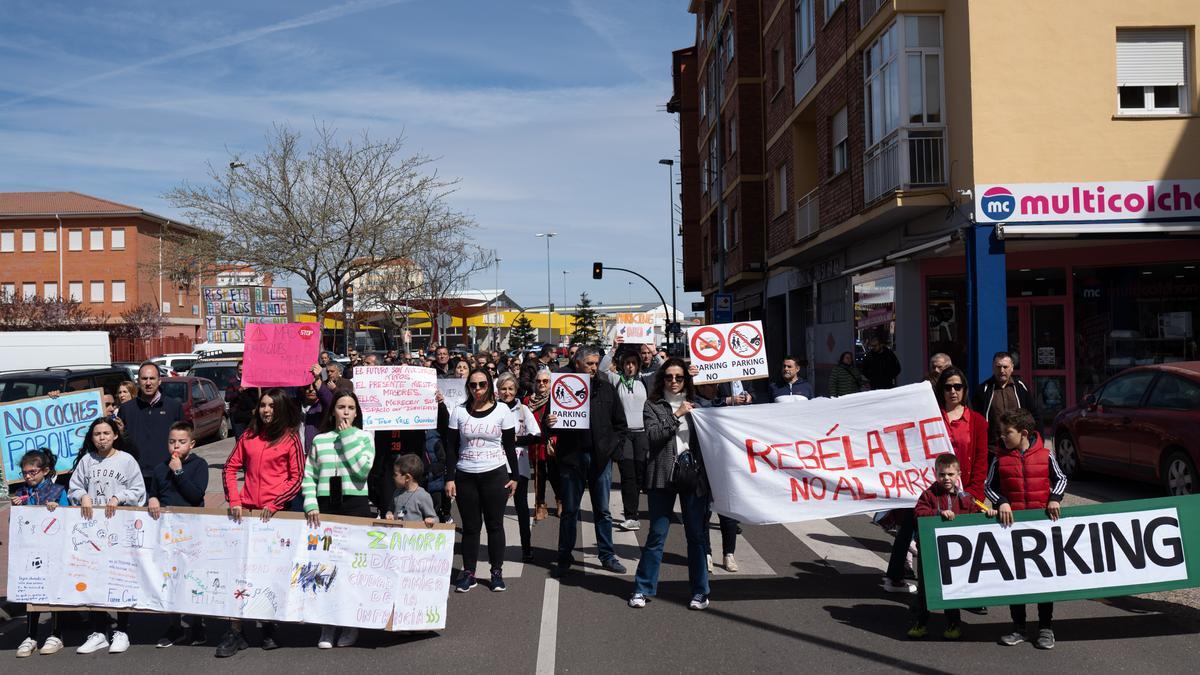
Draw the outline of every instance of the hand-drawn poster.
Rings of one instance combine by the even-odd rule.
[[[402,631],[444,628],[454,541],[453,527],[409,523],[405,526],[359,518],[325,517],[318,529],[309,528],[301,514],[277,513],[268,523],[247,515],[238,524],[222,513],[206,509],[174,509],[154,519],[143,509],[119,509],[111,519],[97,508],[91,520],[83,519],[79,508],[61,507],[53,511],[40,507],[12,507],[10,517],[8,600],[47,605],[108,607]]]

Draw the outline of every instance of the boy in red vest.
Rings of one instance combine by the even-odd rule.
[[[1025,409],[1015,409],[1002,414],[999,421],[999,432],[1004,448],[999,451],[990,465],[984,492],[997,510],[999,523],[1006,527],[1013,523],[1013,511],[1025,509],[1044,509],[1052,521],[1059,518],[1062,500],[1067,486],[1067,478],[1058,465],[1053,454],[1044,447],[1034,416]],[[1055,642],[1052,626],[1053,602],[1038,603],[1039,632],[1034,646],[1041,649],[1053,649]],[[1013,646],[1026,641],[1026,609],[1023,604],[1009,606],[1014,626],[1013,632],[999,638],[1000,645]]]

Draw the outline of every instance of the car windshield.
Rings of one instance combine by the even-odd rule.
[[[219,390],[226,390],[237,378],[235,364],[205,364],[199,363],[193,366],[189,374],[193,376],[206,378],[215,383]]]
[[[181,358],[170,361],[170,366],[176,373],[182,373],[190,369],[195,364],[197,359],[187,358]]]
[[[188,385],[186,381],[163,381],[160,385],[160,391],[165,395],[183,401],[187,401],[187,397]]]
[[[64,386],[62,379],[58,378],[21,378],[0,382],[0,401],[7,402],[42,396],[55,389],[62,390]]]

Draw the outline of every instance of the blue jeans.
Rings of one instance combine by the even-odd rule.
[[[562,490],[563,511],[559,514],[560,524],[558,554],[558,563],[561,567],[570,565],[577,538],[577,528],[583,491],[586,486],[590,495],[600,561],[605,562],[616,558],[613,545],[612,522],[609,506],[612,477],[611,460],[602,467],[593,466],[591,452],[581,452],[580,457],[581,466],[577,468],[558,463]]]
[[[661,488],[648,491],[649,523],[648,536],[636,571],[634,592],[649,596],[656,595],[659,574],[662,562],[663,551],[677,494],[673,488]],[[708,504],[706,498],[682,493],[679,497],[682,514],[682,520],[686,537],[689,579],[692,595],[709,595],[709,586],[705,535],[707,527]]]

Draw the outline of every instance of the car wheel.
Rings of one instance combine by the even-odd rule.
[[[1200,489],[1195,465],[1185,451],[1176,450],[1167,454],[1163,462],[1161,475],[1168,495],[1173,496],[1183,496],[1197,493]]]
[[[1077,446],[1070,434],[1061,430],[1055,439],[1055,448],[1056,458],[1060,468],[1068,478],[1078,477],[1082,472]]]
[[[229,422],[227,417],[223,416],[222,417],[220,424],[216,432],[215,436],[217,440],[223,440],[228,438],[230,430]]]

